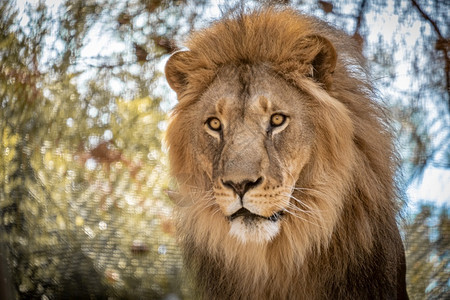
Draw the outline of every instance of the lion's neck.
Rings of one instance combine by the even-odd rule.
[[[296,247],[294,242],[283,234],[271,242],[258,244],[249,242],[244,244],[226,232],[225,227],[210,220],[204,220],[200,217],[196,219],[196,226],[190,223],[194,218],[186,218],[179,230],[184,257],[187,266],[192,272],[199,291],[203,291],[203,299],[289,299],[294,295],[298,296],[304,295],[303,299],[313,299],[314,276],[309,275],[309,267],[303,263],[308,255],[305,251],[306,247]],[[201,230],[198,226],[211,229],[206,233],[199,234]],[[201,226],[203,222],[208,223],[208,227]]]
[[[298,296],[304,295],[305,300],[310,293],[308,290],[311,285],[311,277],[308,281],[308,285],[306,285],[305,277],[301,271],[306,269],[300,264],[293,268],[290,262],[284,261],[280,253],[276,252],[268,246],[256,245],[241,245],[239,255],[232,259],[225,253],[212,253],[207,251],[203,248],[188,242],[184,246],[184,253],[186,262],[196,279],[197,286],[204,299],[290,299],[289,294]]]

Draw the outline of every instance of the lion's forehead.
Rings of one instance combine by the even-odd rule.
[[[262,115],[263,116],[279,110],[289,110],[298,109],[299,105],[294,105],[293,100],[295,100],[297,91],[286,83],[283,79],[277,78],[269,72],[271,70],[264,66],[253,66],[243,71],[236,68],[229,67],[219,71],[216,78],[202,96],[203,111],[209,115],[217,114],[224,118],[238,118],[252,120],[261,120]]]

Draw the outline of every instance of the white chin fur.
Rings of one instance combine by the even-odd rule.
[[[280,221],[272,221],[263,219],[253,220],[245,220],[244,217],[239,217],[231,221],[231,227],[229,233],[232,236],[236,237],[240,242],[245,243],[250,242],[263,243],[271,241],[280,231]]]

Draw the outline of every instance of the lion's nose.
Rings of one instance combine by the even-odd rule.
[[[240,182],[226,181],[222,181],[223,185],[227,187],[232,189],[236,194],[240,196],[241,200],[246,192],[262,183],[263,179],[262,177],[259,177],[256,181],[246,180]]]

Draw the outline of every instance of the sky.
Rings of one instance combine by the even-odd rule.
[[[423,202],[434,203],[438,205],[442,205],[446,204],[449,209],[450,207],[450,170],[442,168],[427,167],[424,172],[422,179],[415,179],[406,191],[408,197],[410,209],[414,211],[417,210],[419,203]]]
[[[445,168],[427,167],[422,177],[412,181],[412,182],[406,189],[406,194],[408,198],[408,206],[407,211],[413,213],[417,211],[419,204],[424,202],[439,205],[450,204],[450,170]],[[377,21],[380,26],[375,26],[371,27],[371,35],[367,38],[376,38],[380,32],[388,41],[393,34],[393,30],[398,26],[398,18],[394,13],[392,5],[386,6],[386,14],[381,16],[381,23],[379,15]],[[102,51],[110,51],[112,45],[105,35],[100,36],[96,39],[95,35],[100,33],[94,28],[90,35],[87,43],[82,51],[83,55],[94,57],[100,54],[105,55]],[[408,67],[404,65],[399,65],[397,70],[403,76],[398,76],[399,80],[395,84],[396,88],[400,89],[411,85],[411,79],[408,75]],[[407,36],[407,40],[413,45],[415,40],[420,38],[420,31],[417,23],[413,23],[410,27],[401,29],[405,32],[400,32],[403,36]],[[37,3],[39,0],[17,0],[17,5],[21,11],[28,5]],[[226,0],[215,0],[211,12],[211,18],[214,14],[219,15],[219,6]],[[51,11],[55,11],[62,0],[50,0],[45,3],[52,7]],[[366,17],[368,22],[375,22],[372,15],[368,14]],[[175,103],[175,99],[169,99],[168,103]],[[171,97],[174,97],[175,93],[170,93]],[[121,45],[116,45],[113,47],[121,47]],[[26,18],[21,20],[26,23]]]

